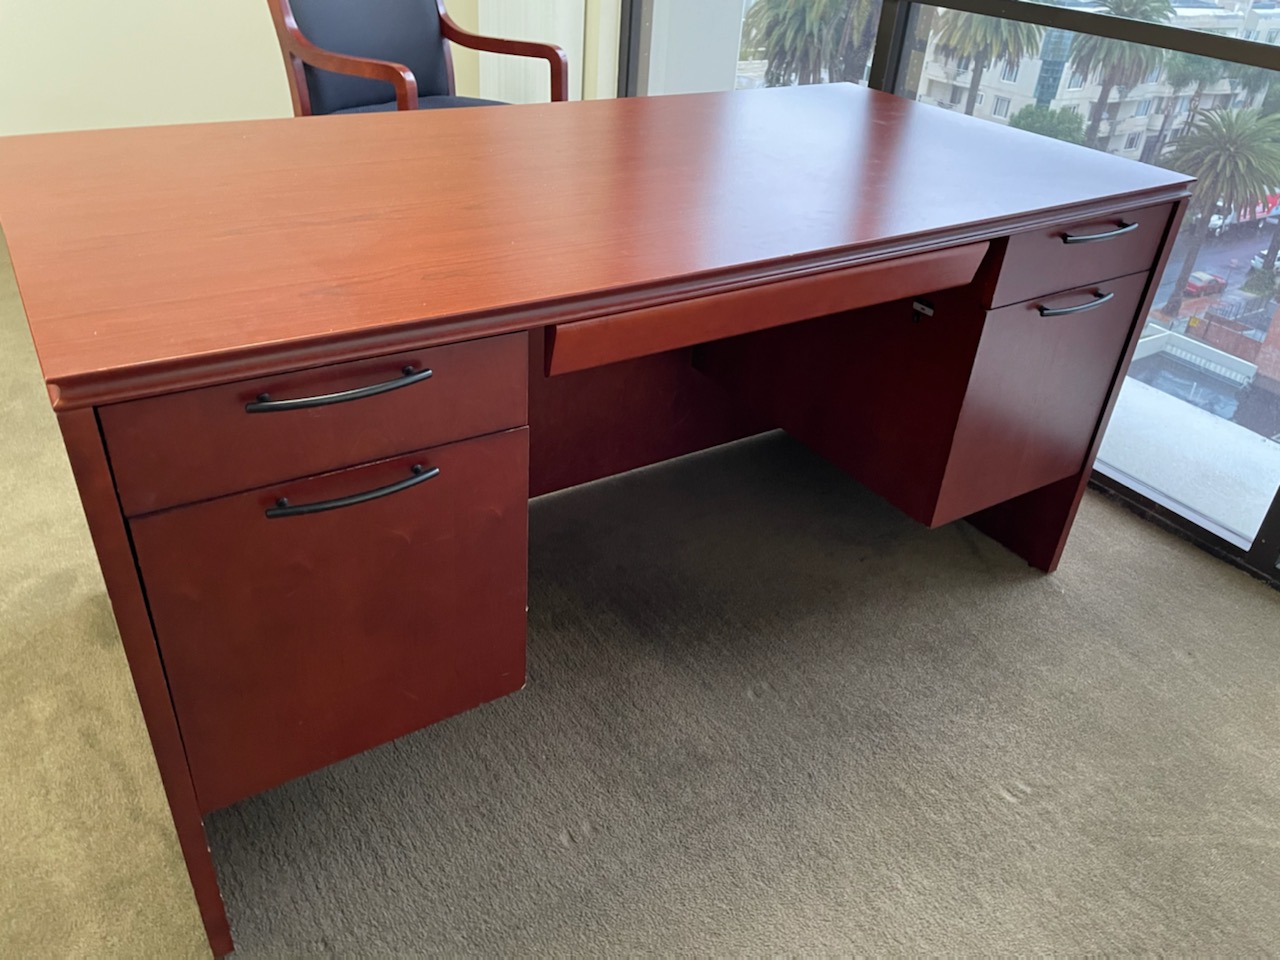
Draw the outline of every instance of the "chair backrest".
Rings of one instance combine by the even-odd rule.
[[[437,0],[289,0],[299,30],[313,45],[332,52],[386,60],[406,65],[415,74],[419,96],[446,95],[450,93],[448,71]],[[342,109],[387,102],[395,98],[394,90],[387,83],[304,67],[312,114],[325,114]]]

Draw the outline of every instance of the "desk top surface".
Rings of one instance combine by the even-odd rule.
[[[471,335],[539,325],[557,317],[594,315],[753,282],[999,235],[1067,211],[1102,212],[1108,203],[1185,195],[1186,176],[844,84],[720,94],[97,131],[0,139],[0,217],[47,382],[57,403],[59,390],[127,377],[272,355],[280,362],[301,345],[336,343],[395,328],[406,335],[436,326]]]

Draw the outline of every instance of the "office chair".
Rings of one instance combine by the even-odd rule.
[[[377,112],[490,105],[498,101],[456,96],[449,41],[482,51],[545,59],[550,65],[552,101],[566,101],[568,88],[567,58],[562,49],[553,45],[480,36],[461,29],[447,14],[443,0],[268,0],[285,62],[296,116]]]

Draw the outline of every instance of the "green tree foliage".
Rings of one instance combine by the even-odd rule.
[[[1161,49],[1124,41],[1079,33],[1074,37],[1069,55],[1073,70],[1087,77],[1096,77],[1101,86],[1099,95],[1092,108],[1085,139],[1088,145],[1097,147],[1099,130],[1111,95],[1117,87],[1131,87],[1142,81],[1150,72],[1162,64],[1165,52]],[[1115,16],[1154,22],[1166,22],[1172,18],[1174,10],[1170,0],[1102,0],[1102,12]]]
[[[1182,295],[1210,229],[1210,217],[1220,202],[1226,211],[1237,211],[1252,206],[1280,183],[1280,115],[1262,116],[1256,109],[1234,111],[1216,110],[1202,114],[1192,128],[1162,160],[1165,165],[1198,179],[1188,214],[1192,227],[1191,241],[1172,294],[1164,309],[1167,314],[1176,315],[1181,306]]]
[[[1044,29],[1037,25],[948,9],[938,15],[935,21],[937,49],[948,61],[966,57],[971,61],[971,75],[965,109],[967,115],[973,114],[983,74],[990,65],[1003,63],[1016,64],[1022,59],[1038,54]]]
[[[1010,118],[1010,126],[1068,142],[1079,144],[1084,144],[1083,120],[1077,112],[1065,108],[1055,109],[1040,105],[1026,105]]]
[[[862,81],[873,45],[877,21],[871,0],[758,0],[749,9],[744,20],[741,53],[743,59],[767,59],[766,84],[772,86],[821,83],[827,81]]]

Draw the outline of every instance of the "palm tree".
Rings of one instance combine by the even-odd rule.
[[[1172,89],[1173,95],[1168,98],[1160,129],[1156,137],[1150,140],[1143,154],[1144,162],[1157,162],[1167,140],[1170,124],[1176,115],[1180,92],[1188,87],[1194,86],[1189,105],[1189,111],[1186,125],[1188,129],[1194,124],[1205,87],[1221,79],[1223,64],[1213,60],[1179,51],[1171,51],[1165,57],[1165,81]]]
[[[1280,181],[1280,115],[1261,116],[1256,109],[1234,110],[1216,110],[1202,114],[1188,134],[1181,138],[1165,159],[1166,165],[1198,179],[1188,214],[1191,241],[1171,296],[1164,308],[1165,313],[1176,316],[1181,306],[1183,293],[1210,229],[1210,215],[1220,201],[1226,211],[1237,211],[1255,203]]]
[[[870,0],[758,0],[749,8],[743,23],[742,51],[744,60],[760,55],[767,59],[766,85],[777,86],[847,80],[861,83],[869,60],[877,21],[870,7]]]
[[[968,57],[971,61],[971,77],[965,109],[966,114],[973,115],[983,74],[987,67],[999,63],[1015,64],[1025,57],[1033,56],[1039,51],[1043,30],[1040,26],[1016,21],[948,9],[938,15],[936,22],[936,42],[938,51],[948,60]]]
[[[1085,132],[1086,144],[1098,148],[1098,133],[1110,97],[1116,87],[1132,87],[1161,65],[1164,55],[1163,49],[1087,34],[1078,34],[1073,39],[1069,59],[1075,72],[1087,77],[1096,76],[1101,84],[1100,94],[1092,109],[1088,127]],[[1156,22],[1166,22],[1173,16],[1174,10],[1170,0],[1102,0],[1102,11],[1114,16]]]

